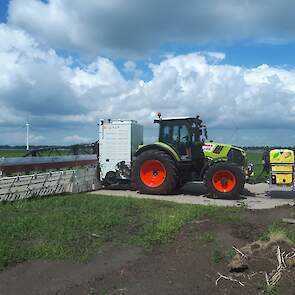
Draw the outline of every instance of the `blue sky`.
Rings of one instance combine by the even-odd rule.
[[[101,117],[135,119],[146,126],[146,141],[155,140],[156,132],[151,123],[155,112],[159,111],[168,115],[201,115],[208,125],[211,138],[241,145],[278,145],[284,141],[286,145],[295,144],[294,132],[295,120],[295,50],[295,21],[293,15],[295,4],[292,0],[277,1],[273,0],[249,1],[188,0],[185,4],[178,1],[160,0],[113,0],[89,1],[51,0],[47,1],[35,0],[1,0],[0,5],[0,101],[5,111],[0,116],[1,144],[20,144],[24,143],[23,126],[27,119],[33,125],[31,142],[37,144],[67,144],[97,140],[96,124]]]
[[[8,5],[9,1],[7,0],[2,0],[0,4],[0,22],[6,22],[7,17],[7,13]]]
[[[192,45],[191,46],[185,45],[173,44],[168,46],[164,46],[162,50],[177,52],[175,53],[182,54],[197,51],[212,51],[223,52],[227,55],[226,62],[234,65],[239,65],[249,67],[253,67],[258,66],[262,64],[277,65],[284,65],[293,67],[295,64],[294,54],[295,46],[295,42],[288,42],[281,44],[265,44],[248,40],[226,45],[218,44],[207,44],[202,46]]]

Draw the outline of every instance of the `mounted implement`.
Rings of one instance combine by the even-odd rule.
[[[248,173],[246,166],[246,153],[241,149],[230,145],[211,142],[205,143],[207,136],[207,130],[198,116],[194,118],[190,117],[180,118],[162,118],[160,113],[154,123],[159,124],[159,135],[158,142],[140,147],[137,151],[133,160],[132,174],[132,180],[139,192],[150,194],[171,194],[187,182],[196,181],[202,181],[206,186],[211,194],[217,197],[231,198],[240,194],[244,187],[245,181],[245,177]]]
[[[269,152],[269,161],[268,165],[269,175],[269,181],[270,191],[295,191],[294,180],[294,151],[287,149],[274,149]]]

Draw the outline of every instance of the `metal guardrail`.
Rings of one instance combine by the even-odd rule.
[[[12,173],[23,172],[27,172],[37,170],[46,170],[53,169],[68,168],[80,166],[84,166],[93,164],[93,165],[97,163],[97,155],[73,155],[71,156],[67,156],[45,157],[38,157],[16,158],[0,158],[0,175]]]
[[[85,160],[96,160],[98,156],[94,155],[69,155],[71,156],[66,156],[46,157],[29,157],[21,158],[23,157],[9,158],[0,158],[0,166],[9,166],[16,165],[33,164],[52,163],[65,162],[69,162]]]
[[[41,173],[22,176],[8,177],[0,178],[0,201],[12,201],[35,197],[40,197],[59,194],[67,192],[85,192],[99,189],[101,187],[97,175],[96,168],[90,167],[85,169],[73,170],[68,170],[55,172]]]
[[[75,193],[91,191],[101,189],[101,182],[100,182],[96,167],[90,167],[88,168],[80,169],[76,170],[71,181],[72,182],[71,191],[71,192]]]

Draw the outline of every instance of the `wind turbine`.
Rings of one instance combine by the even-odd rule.
[[[29,131],[30,125],[27,120],[26,127],[26,150],[29,151]]]

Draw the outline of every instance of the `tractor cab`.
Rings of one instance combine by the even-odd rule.
[[[163,118],[159,115],[159,119],[154,120],[154,122],[159,124],[159,142],[166,144],[172,147],[177,153],[182,161],[191,161],[196,162],[203,161],[204,157],[202,147],[204,142],[207,135],[206,127],[202,124],[202,120],[198,116],[194,118],[190,117],[172,118]]]

